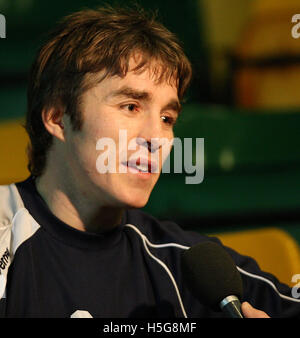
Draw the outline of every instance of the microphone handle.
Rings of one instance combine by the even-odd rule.
[[[239,300],[236,296],[232,295],[225,298],[219,303],[221,310],[225,313],[227,317],[232,318],[244,318],[241,311],[241,304]]]

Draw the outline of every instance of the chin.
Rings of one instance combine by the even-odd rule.
[[[127,208],[143,208],[147,203],[149,199],[149,195],[143,194],[145,195],[141,196],[138,194],[131,193],[133,194],[127,198],[126,198],[122,201]]]
[[[138,201],[131,201],[127,203],[126,202],[126,207],[129,208],[142,208],[147,204],[148,200],[148,199],[144,201],[144,202],[140,200]]]
[[[130,205],[127,206],[130,208],[135,208],[137,209],[142,208],[147,204],[147,200],[145,203],[142,203],[138,202],[140,203],[136,202],[138,203],[133,203]]]

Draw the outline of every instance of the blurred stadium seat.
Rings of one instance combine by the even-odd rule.
[[[225,245],[232,248],[242,254],[250,256],[256,260],[262,270],[269,272],[276,276],[281,281],[291,286],[295,285],[291,281],[293,275],[300,273],[300,248],[294,239],[286,231],[273,227],[265,228],[218,234],[216,235],[222,242]]]
[[[29,171],[27,169],[27,163],[26,146],[28,142],[28,137],[22,124],[23,122],[22,118],[17,120],[11,120],[7,122],[2,122],[0,125],[0,158],[1,162],[0,171],[0,184],[8,184],[14,182],[19,181],[25,178],[29,175]]]
[[[277,108],[279,113],[288,108],[295,109],[300,107],[299,91],[300,71],[300,46],[299,39],[293,38],[291,31],[294,24],[290,22],[294,14],[299,12],[299,3],[294,0],[280,1],[261,0],[252,2],[252,14],[250,19],[244,28],[244,30],[235,49],[234,76],[234,88],[236,104],[241,107],[270,109],[268,108]]]

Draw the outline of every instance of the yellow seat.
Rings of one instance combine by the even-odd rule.
[[[292,29],[297,24],[291,22],[293,16],[299,12],[299,0],[253,0],[249,2],[249,16],[238,39],[234,52],[235,56],[239,61],[239,65],[233,75],[233,90],[237,106],[249,108],[257,108],[264,112],[276,112],[282,113],[286,110],[296,110],[300,105],[300,98],[298,93],[298,89],[300,78],[300,68],[299,63],[292,60],[298,60],[300,53],[300,46],[299,39],[292,37]],[[281,60],[290,60],[285,63]]]
[[[262,270],[269,272],[276,276],[280,281],[291,286],[296,285],[291,281],[293,274],[300,274],[300,249],[298,244],[286,231],[273,227],[271,228],[266,228],[227,233],[217,234],[216,236],[221,240],[223,244],[235,250],[244,255],[250,256],[256,260]]]
[[[29,172],[27,168],[27,162],[26,147],[28,143],[28,137],[22,125],[24,121],[20,119],[14,120],[0,123],[0,184],[7,184],[25,179],[29,176]]]

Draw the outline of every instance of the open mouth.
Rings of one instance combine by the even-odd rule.
[[[129,169],[130,168],[142,173],[151,173],[155,171],[156,167],[157,167],[155,163],[147,160],[142,159],[138,159],[134,160],[128,161],[122,164],[126,165]]]

